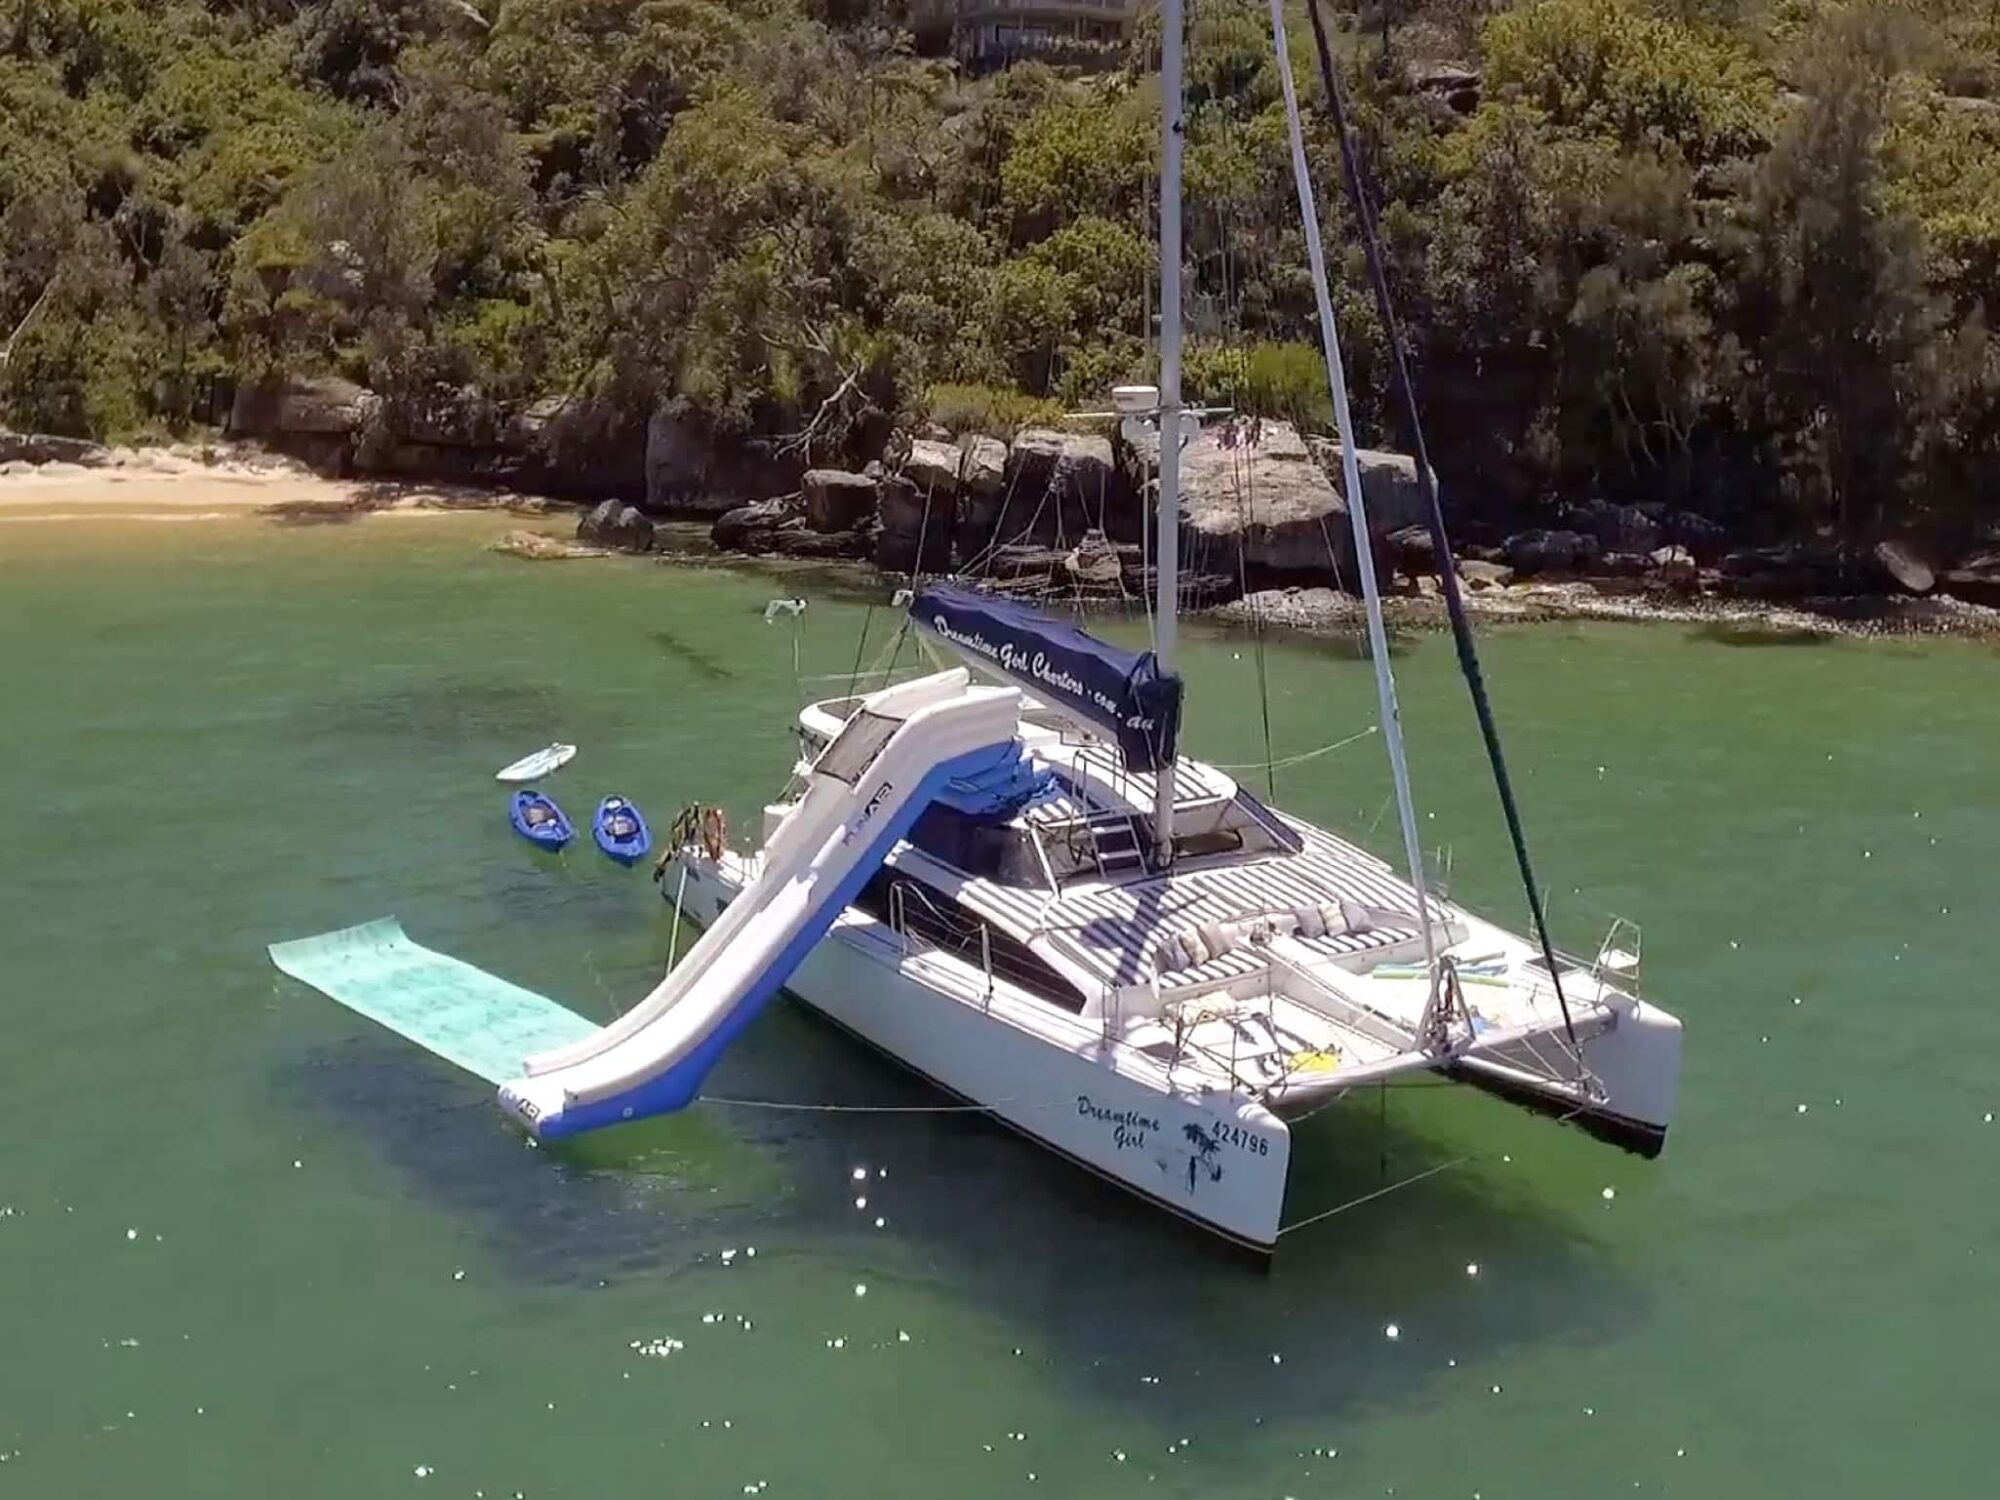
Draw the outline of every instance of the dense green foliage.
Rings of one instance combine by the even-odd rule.
[[[369,383],[403,414],[476,393],[486,407],[583,392],[643,410],[672,399],[726,430],[793,436],[822,454],[850,456],[926,415],[998,430],[1145,373],[1157,282],[1153,235],[1157,20],[1140,22],[1123,70],[1080,77],[1029,64],[980,80],[913,52],[890,0],[0,0],[0,415],[18,426],[118,435],[212,419],[218,391],[276,372],[339,372]],[[1987,331],[2000,265],[2000,0],[1404,0],[1369,7],[1340,33],[1440,469],[1469,504],[1584,496],[1665,500],[1773,532],[1837,528],[1854,539],[1913,524],[1965,536],[2000,515],[2000,346]],[[1327,410],[1274,66],[1258,0],[1202,0],[1192,43],[1188,153],[1191,380],[1201,395],[1325,425]],[[1330,135],[1315,117],[1311,140],[1360,413],[1391,443],[1381,330],[1349,234]],[[1479,70],[1476,94],[1426,77],[1446,60]],[[1294,26],[1302,82],[1315,99],[1309,30]]]

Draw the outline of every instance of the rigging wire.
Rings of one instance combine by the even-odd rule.
[[[857,695],[864,653],[875,607],[871,600],[867,608],[862,629],[858,639],[853,667],[849,680],[847,696],[850,700]]]
[[[1525,833],[1457,578],[1455,561],[1427,450],[1401,333],[1385,271],[1375,210],[1348,121],[1344,91],[1335,68],[1319,0],[1307,1],[1325,95],[1340,149],[1346,186],[1388,350],[1394,387],[1413,449],[1418,487],[1426,508],[1441,590],[1452,627],[1460,667],[1472,699],[1545,964],[1550,971],[1568,1039],[1580,1070],[1587,1074],[1549,932],[1543,900],[1533,870]]]

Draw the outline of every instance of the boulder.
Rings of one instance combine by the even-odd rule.
[[[654,543],[653,524],[636,508],[616,500],[606,500],[584,516],[579,523],[577,531],[578,540],[595,546],[642,552],[651,550]]]
[[[1693,589],[1699,582],[1699,567],[1693,555],[1685,546],[1670,545],[1652,551],[1648,560],[1655,575],[1668,586],[1684,591]]]
[[[877,499],[877,483],[866,476],[839,470],[816,469],[805,472],[802,482],[805,521],[811,529],[824,533],[852,532],[874,510]]]
[[[1437,570],[1434,538],[1427,526],[1408,526],[1393,531],[1385,538],[1383,548],[1393,572],[1414,580],[1435,575]]]
[[[1630,579],[1644,577],[1651,568],[1650,554],[1618,551],[1604,552],[1590,568],[1595,577],[1611,579]]]
[[[1510,536],[1505,543],[1506,559],[1517,575],[1524,577],[1577,572],[1594,566],[1601,555],[1601,548],[1595,537],[1569,530],[1532,530]]]
[[[800,559],[823,560],[864,558],[869,554],[868,534],[860,528],[837,532],[824,532],[814,529],[798,517],[784,522],[767,535],[764,549],[779,555]]]
[[[1344,499],[1294,427],[1283,422],[1266,421],[1255,443],[1225,446],[1226,429],[1210,429],[1189,442],[1182,452],[1182,524],[1185,554],[1233,575],[1241,566],[1273,574],[1325,578],[1331,569],[1342,579],[1353,580],[1353,552]]]
[[[1091,531],[1062,558],[1062,568],[1072,586],[1080,592],[1121,593],[1129,553],[1137,554],[1137,547],[1121,547],[1111,542],[1100,531]]]
[[[1873,557],[1896,587],[1909,594],[1920,596],[1929,594],[1936,587],[1937,579],[1935,571],[1912,543],[1898,540],[1886,540],[1875,544]]]
[[[996,439],[983,436],[969,436],[960,440],[959,542],[969,557],[989,547],[1000,530],[1017,532],[1027,520],[1027,510],[1014,516],[1008,486],[1009,447]],[[1015,524],[1010,528],[1005,524],[1010,518]]]
[[[877,490],[878,529],[875,540],[875,559],[878,567],[890,572],[942,572],[950,569],[958,519],[956,496],[924,493],[905,475],[884,477]]]
[[[953,444],[919,439],[912,442],[910,451],[900,470],[919,490],[937,495],[955,495],[959,487],[963,453]]]
[[[90,468],[105,466],[113,462],[112,452],[99,444],[83,439],[43,434],[23,434],[0,428],[0,464],[20,464],[24,466],[37,466],[50,463],[68,463]]]
[[[1468,559],[1459,561],[1458,572],[1469,588],[1477,592],[1498,587],[1504,588],[1513,581],[1513,571],[1504,564],[1476,559]]]
[[[1700,566],[1713,566],[1718,562],[1728,547],[1728,536],[1724,526],[1706,517],[1686,510],[1670,510],[1662,518],[1663,537],[1667,543],[1685,548]]]
[[[967,495],[980,498],[998,499],[1005,491],[1008,453],[1007,445],[991,437],[971,434],[959,441],[961,460],[959,472],[961,486]]]
[[[1371,531],[1378,534],[1418,525],[1427,525],[1428,518],[1413,457],[1391,451],[1356,448],[1355,461]],[[1307,443],[1316,459],[1337,490],[1343,482],[1344,470],[1341,447],[1337,442],[1314,438]],[[1274,429],[1292,430],[1285,423],[1263,423],[1263,441],[1268,442]]]
[[[1885,587],[1885,579],[1872,558],[1860,560],[1845,558],[1836,552],[1800,542],[1732,551],[1720,559],[1720,573],[1728,592],[1744,596],[1767,598],[1791,598],[1846,595]]]
[[[1592,536],[1606,553],[1648,554],[1662,543],[1662,527],[1639,506],[1615,504],[1597,499],[1581,504],[1564,507],[1561,516],[1563,528]]]
[[[1303,587],[1252,592],[1221,606],[1216,612],[1217,617],[1233,623],[1252,623],[1309,631],[1355,626],[1363,618],[1364,604],[1353,596],[1328,587]]]
[[[712,524],[711,539],[717,547],[733,551],[762,552],[771,550],[774,537],[779,528],[789,522],[802,518],[802,501],[798,495],[787,495],[735,507],[718,516]]]
[[[1942,574],[1938,585],[1943,591],[1964,602],[2000,608],[2000,553],[1988,553],[1965,560],[1957,567]]]
[[[991,507],[993,522],[1003,535],[977,538],[981,546],[988,540],[1014,540],[1025,528],[1038,541],[1076,538],[1095,526],[1128,540],[1138,534],[1138,514],[1126,503],[1131,488],[1115,463],[1110,439],[1101,436],[1028,428],[1018,435],[1008,454],[1003,493]],[[976,530],[988,507],[976,504],[971,520]]]

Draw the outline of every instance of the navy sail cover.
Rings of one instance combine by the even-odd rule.
[[[1074,626],[1015,601],[979,593],[952,583],[934,583],[922,589],[910,607],[913,618],[926,630],[962,654],[1011,679],[1038,698],[1111,731],[1130,769],[1152,773],[1174,760],[1181,696],[1181,680],[1161,673],[1154,653],[1128,651],[1098,640]]]

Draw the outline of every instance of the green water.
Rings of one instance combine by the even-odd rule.
[[[1644,923],[1647,988],[1688,1023],[1682,1114],[1664,1159],[1647,1165],[1480,1096],[1433,1089],[1320,1115],[1294,1148],[1305,1211],[1476,1151],[1480,1158],[1292,1237],[1264,1275],[974,1119],[947,1115],[791,1115],[711,1108],[535,1151],[501,1121],[486,1091],[273,971],[264,944],[394,912],[416,937],[602,1017],[646,991],[670,925],[653,885],[586,850],[546,860],[509,832],[491,769],[559,735],[585,747],[554,785],[574,817],[614,789],[663,817],[688,797],[723,800],[744,825],[788,768],[792,630],[760,623],[762,603],[800,580],[625,562],[530,565],[481,551],[484,521],[408,521],[283,530],[245,521],[119,532],[82,525],[0,527],[0,762],[10,829],[0,877],[7,1145],[0,1166],[0,1493],[25,1496],[953,1496],[1962,1496],[1989,1495],[2000,1099],[1994,870],[2000,866],[2000,660],[1958,645],[1741,646],[1672,628],[1547,628],[1496,636],[1487,653],[1562,937],[1587,947],[1612,911]],[[1427,838],[1452,844],[1455,895],[1517,919],[1501,831],[1446,646],[1429,638],[1398,658]],[[763,1017],[711,1082],[716,1093],[777,1099],[922,1104],[923,1090],[797,1011]],[[1374,718],[1367,667],[1337,650],[1270,650],[1271,737],[1281,755],[1330,742]],[[1222,763],[1264,758],[1251,643],[1198,630],[1190,651],[1190,745]],[[1374,740],[1285,774],[1282,802],[1391,848]],[[851,671],[863,605],[812,583],[801,671]]]

